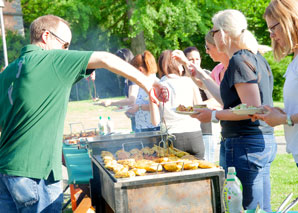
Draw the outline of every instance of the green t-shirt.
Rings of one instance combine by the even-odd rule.
[[[63,129],[71,87],[75,82],[91,73],[90,70],[86,70],[92,52],[88,51],[52,50],[44,50],[35,45],[27,45],[22,49],[20,57],[10,64],[0,75],[0,129],[2,128],[0,143],[0,173],[17,176],[21,176],[40,179],[47,179],[52,170],[55,181],[62,178],[61,164],[62,158],[62,143]]]

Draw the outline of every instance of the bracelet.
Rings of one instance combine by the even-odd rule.
[[[294,126],[294,124],[292,120],[291,121],[291,116],[289,115],[287,115],[287,122],[288,126]]]
[[[214,110],[213,109],[211,116],[211,121],[214,123],[218,123],[219,121],[216,117],[216,112],[218,111]]]

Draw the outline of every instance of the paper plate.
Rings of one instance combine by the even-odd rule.
[[[238,115],[252,115],[258,113],[263,113],[266,111],[262,108],[248,108],[246,109],[231,109],[232,112]]]
[[[131,108],[128,106],[121,106],[123,107],[119,107],[113,110],[113,111],[118,112],[124,112],[128,110],[129,109]]]
[[[179,114],[188,115],[199,114],[199,112],[193,111],[179,111],[175,110],[175,112]]]

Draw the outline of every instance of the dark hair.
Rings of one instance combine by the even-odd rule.
[[[125,61],[129,63],[130,63],[134,56],[130,49],[126,48],[122,48],[124,49],[116,50],[118,51],[114,54],[116,55]]]
[[[41,40],[42,33],[44,32],[44,29],[49,30],[55,31],[56,30],[59,23],[60,22],[64,23],[65,24],[69,27],[70,26],[68,22],[65,20],[57,16],[53,15],[46,15],[39,17],[32,22],[30,26],[30,39],[32,44]]]
[[[172,51],[173,50],[166,50],[161,53],[161,54],[158,61],[158,65],[159,71],[158,69],[158,74],[160,78],[165,75],[174,74],[181,76],[180,75],[180,74],[177,62],[175,59],[173,59],[171,55]]]
[[[185,55],[185,56],[189,53],[193,51],[195,51],[199,52],[199,51],[195,46],[191,46],[186,48],[183,50],[183,51]]]
[[[140,67],[144,68],[146,72],[147,75],[153,74],[157,73],[157,66],[156,61],[154,57],[150,51],[146,50],[143,54],[139,54],[134,57],[131,61],[131,64],[138,69]]]

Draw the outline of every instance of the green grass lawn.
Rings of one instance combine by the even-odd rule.
[[[298,197],[298,169],[292,156],[293,155],[287,154],[278,154],[272,164],[271,169],[271,199],[272,211],[276,211],[279,206],[282,202],[287,196],[290,192],[293,192],[293,199],[297,197]],[[298,211],[298,205],[297,205],[290,211]]]

